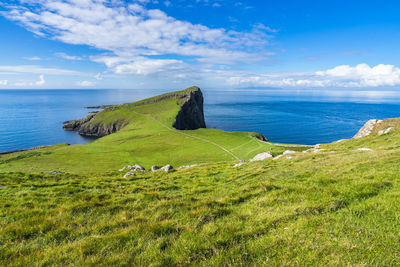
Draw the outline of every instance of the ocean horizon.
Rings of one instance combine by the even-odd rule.
[[[338,93],[328,95],[320,94],[315,92],[294,94],[271,90],[251,90],[203,90],[205,99],[204,110],[207,127],[221,129],[227,131],[247,131],[260,133],[273,142],[310,145],[331,142],[341,139],[351,138],[367,120],[400,117],[400,100],[389,93],[381,95],[373,94],[365,95],[361,92],[352,94]],[[92,111],[84,107],[91,106],[117,104],[136,101],[166,92],[165,90],[114,90],[110,89],[88,90],[56,90],[0,90],[0,152],[22,150],[44,145],[51,145],[60,143],[79,144],[85,144],[95,140],[62,129],[62,122],[82,118]]]

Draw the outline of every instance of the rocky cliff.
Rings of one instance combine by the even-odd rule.
[[[203,101],[204,103],[203,95],[199,87],[193,87],[193,88],[185,99],[182,105],[180,110],[177,115],[174,122],[173,127],[180,130],[194,130],[200,128],[206,128],[203,109]]]
[[[113,133],[120,130],[129,123],[122,121],[116,121],[110,124],[98,123],[92,123],[97,114],[90,114],[85,118],[80,120],[68,121],[64,122],[63,129],[73,131],[77,131],[80,135],[94,137],[102,137]]]
[[[127,107],[132,108],[143,105],[155,103],[170,99],[177,99],[180,106],[180,109],[176,116],[175,121],[172,126],[177,129],[182,130],[194,130],[200,128],[206,128],[203,110],[203,103],[204,101],[202,91],[197,87],[191,87],[183,91],[175,92],[166,94],[140,101],[135,103],[112,106],[106,106],[104,110],[98,113],[89,115],[83,119],[64,122],[63,130],[77,131],[80,135],[96,137],[102,137],[111,134],[120,130],[130,123],[129,117],[124,119],[109,121],[106,124],[97,117],[114,111],[121,107]]]

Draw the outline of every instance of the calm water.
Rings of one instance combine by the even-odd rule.
[[[230,131],[249,131],[260,132],[273,142],[312,144],[335,141],[340,139],[352,137],[365,122],[372,118],[382,119],[392,117],[400,117],[400,99],[387,99],[335,97],[316,95],[286,94],[262,91],[204,91],[205,97],[205,113],[207,126],[211,128],[218,128]],[[84,109],[85,106],[131,102],[165,92],[157,90],[146,90],[142,91],[134,90],[0,90],[0,152],[29,148],[41,145],[63,143],[82,144],[92,141],[75,133],[62,130],[62,121],[81,118],[87,115],[90,110]]]

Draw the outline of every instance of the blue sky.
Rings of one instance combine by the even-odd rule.
[[[166,88],[177,89],[193,85],[211,88],[278,88],[296,90],[328,90],[397,91],[400,84],[400,55],[397,51],[400,43],[400,2],[367,0],[337,1],[289,1],[178,0],[174,1],[138,0],[125,1],[113,0],[26,0],[0,1],[0,32],[2,36],[0,44],[0,89],[29,88],[35,89],[80,88]]]

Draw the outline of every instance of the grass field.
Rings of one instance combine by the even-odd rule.
[[[0,263],[6,266],[253,266],[393,266],[400,265],[400,127],[400,119],[385,120],[369,137],[321,145],[322,151],[290,154],[276,160],[269,159],[261,162],[248,162],[234,169],[232,156],[210,143],[172,131],[154,120],[167,124],[166,116],[147,113],[144,107],[133,110],[139,113],[127,128],[87,146],[60,146],[0,156]],[[143,164],[151,165],[139,150],[153,151],[153,158],[162,163],[164,156],[155,152],[164,144],[155,143],[154,147],[146,148],[155,141],[148,136],[159,134],[164,142],[174,145],[186,140],[202,158],[203,165],[169,172],[145,172],[131,178],[125,178],[115,168],[143,159]],[[241,158],[247,159],[259,151],[273,150],[277,155],[287,148],[260,142],[250,133],[229,133],[216,130],[185,131],[185,133],[217,143]],[[178,164],[192,163],[190,153],[174,148],[170,153],[183,154]],[[51,174],[47,171],[58,167],[61,161],[67,173]],[[379,136],[377,130],[394,127],[390,133]],[[130,139],[142,138],[132,146]],[[359,148],[370,148],[372,151],[355,151]],[[92,172],[87,164],[98,168]],[[79,156],[85,150],[85,157]]]
[[[256,133],[240,132],[226,132],[214,129],[201,129],[189,131],[181,131],[174,129],[172,125],[179,110],[182,99],[169,98],[160,101],[156,99],[165,98],[167,94],[134,103],[120,105],[108,108],[96,116],[92,123],[102,123],[107,125],[117,121],[128,125],[120,131],[111,135],[101,138],[87,145],[59,145],[39,150],[23,152],[0,156],[0,171],[22,171],[37,172],[62,171],[72,173],[102,173],[115,171],[126,165],[140,164],[149,169],[153,164],[161,166],[171,164],[176,167],[183,165],[202,163],[247,160],[264,151],[270,151],[274,154],[279,154],[289,148],[281,147],[261,142],[256,137]],[[189,88],[183,91],[171,93],[178,96],[188,93],[193,89]],[[293,148],[301,150],[306,148]]]

